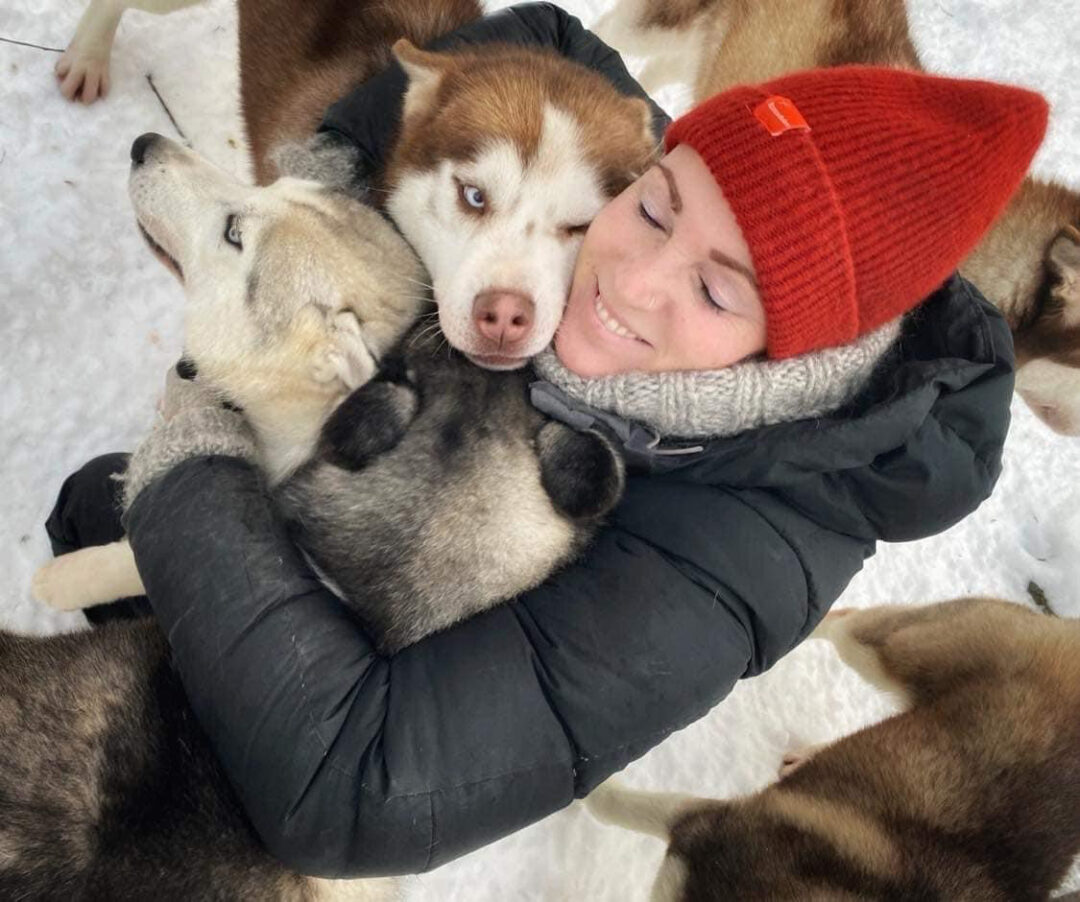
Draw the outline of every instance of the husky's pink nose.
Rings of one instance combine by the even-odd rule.
[[[527,337],[532,327],[534,319],[534,304],[530,297],[518,292],[495,289],[479,293],[474,299],[473,318],[478,331],[483,338],[493,343],[502,349],[515,344]]]

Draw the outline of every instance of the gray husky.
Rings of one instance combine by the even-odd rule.
[[[344,593],[387,652],[528,589],[578,552],[623,490],[622,463],[606,439],[547,421],[528,404],[526,373],[482,370],[448,347],[425,320],[410,328],[424,305],[417,286],[423,271],[403,241],[377,212],[318,183],[285,178],[268,187],[241,186],[182,147],[158,136],[142,136],[132,147],[131,195],[140,227],[155,253],[180,279],[187,295],[184,350],[204,382],[243,410],[255,436],[261,467],[309,555]],[[71,635],[42,638],[0,635],[0,899],[390,899],[393,881],[324,881],[292,875],[262,851],[195,722],[154,623],[142,621]],[[35,585],[67,605],[140,586],[125,541],[58,557]]]

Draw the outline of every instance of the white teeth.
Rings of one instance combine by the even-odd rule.
[[[598,296],[594,303],[595,310],[601,322],[607,330],[622,337],[637,340],[641,340],[637,335],[629,330],[615,319],[615,318],[604,306]]]

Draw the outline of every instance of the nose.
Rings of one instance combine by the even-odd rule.
[[[152,145],[161,139],[161,136],[155,133],[144,133],[134,140],[130,150],[130,155],[133,166],[139,166],[144,163],[146,156]]]
[[[535,307],[531,298],[519,292],[495,289],[479,293],[474,299],[473,312],[473,319],[480,336],[496,344],[501,349],[520,342],[530,333],[534,321]]]
[[[663,309],[672,297],[672,287],[677,284],[680,274],[664,253],[656,254],[644,254],[632,259],[626,259],[613,273],[611,288],[623,304],[643,311]]]

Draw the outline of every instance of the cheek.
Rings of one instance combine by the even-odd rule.
[[[729,366],[763,349],[763,343],[759,348],[756,336],[747,323],[733,320],[727,316],[717,314],[700,304],[693,313],[678,323],[679,334],[678,341],[683,353],[683,368],[711,370]]]
[[[616,256],[618,252],[632,236],[632,231],[628,224],[628,212],[621,196],[603,208],[590,225],[585,236],[582,249],[583,253],[587,252],[595,256]]]

